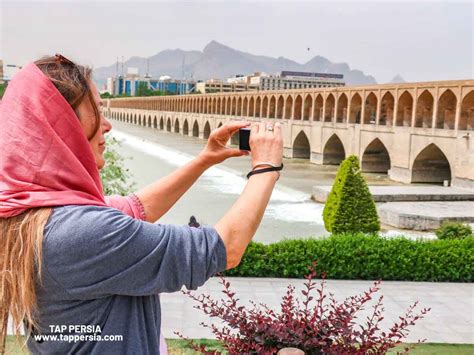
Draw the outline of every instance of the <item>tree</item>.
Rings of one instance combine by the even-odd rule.
[[[1,100],[3,96],[7,86],[7,82],[6,82],[2,84],[0,84],[0,100]]]
[[[107,148],[104,155],[106,163],[104,167],[100,171],[100,175],[102,180],[104,195],[111,195],[116,194],[124,196],[132,192],[135,187],[135,183],[130,181],[130,175],[129,170],[124,167],[123,164],[124,158],[114,149],[122,144],[116,138],[107,138]]]
[[[362,175],[358,158],[353,155],[343,161],[340,166],[332,189],[327,199],[323,213],[323,217],[326,229],[334,234],[347,233],[373,233],[380,230],[380,223],[375,204],[366,182]]]

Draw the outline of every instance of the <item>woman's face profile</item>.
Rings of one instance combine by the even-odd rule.
[[[105,164],[104,154],[105,148],[105,137],[104,135],[112,129],[112,125],[104,116],[101,111],[103,104],[95,84],[90,80],[89,83],[94,101],[99,109],[101,119],[101,123],[100,127],[94,136],[89,141],[99,171]],[[93,133],[95,122],[95,117],[93,109],[86,95],[86,97],[77,108],[77,111],[80,121],[82,127],[87,138]]]

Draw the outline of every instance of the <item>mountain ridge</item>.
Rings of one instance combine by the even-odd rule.
[[[123,65],[125,74],[130,66],[138,68],[140,76],[146,74],[148,60],[149,74],[156,78],[165,74],[177,79],[184,78],[197,80],[224,79],[240,74],[247,75],[258,71],[272,74],[285,70],[343,74],[347,85],[377,84],[375,78],[357,69],[352,69],[348,63],[334,63],[321,55],[317,55],[306,62],[302,64],[282,56],[276,58],[263,55],[256,55],[232,48],[216,41],[212,40],[204,47],[202,51],[177,49],[165,49],[150,57],[131,56]],[[103,84],[107,78],[116,75],[116,64],[94,69],[94,80]],[[119,64],[119,74],[121,71],[121,64]]]

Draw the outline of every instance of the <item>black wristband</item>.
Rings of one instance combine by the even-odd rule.
[[[253,170],[251,171],[247,174],[247,178],[248,178],[253,175],[268,172],[275,171],[279,171],[283,169],[283,163],[281,166],[277,167],[271,167],[257,170]]]

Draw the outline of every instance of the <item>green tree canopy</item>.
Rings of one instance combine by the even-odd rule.
[[[346,233],[372,233],[380,230],[380,223],[375,204],[366,182],[361,172],[359,161],[357,156],[352,155],[345,159],[340,166],[332,189],[328,196],[323,213],[325,228],[330,232],[335,234]]]

